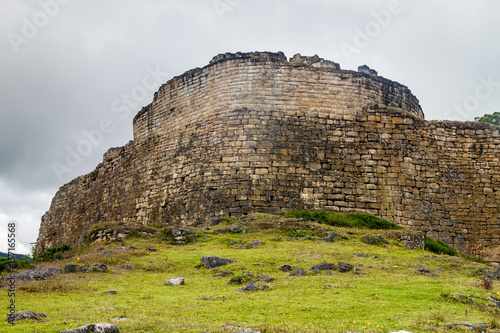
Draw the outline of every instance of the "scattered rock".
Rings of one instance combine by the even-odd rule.
[[[207,296],[208,297],[203,297],[200,299],[205,300],[211,300],[215,299],[215,297]]]
[[[131,232],[128,230],[106,229],[105,230],[101,230],[96,232],[91,235],[90,239],[96,243],[103,242],[108,240],[113,241],[117,241],[121,242],[123,238],[125,238],[129,236]]]
[[[46,318],[47,316],[46,314],[42,313],[32,312],[34,311],[23,310],[25,311],[20,311],[12,313],[13,314],[8,315],[5,321],[12,322],[14,322],[26,319],[35,319]]]
[[[76,265],[68,264],[70,265],[66,265],[63,269],[64,272],[67,273],[72,273],[77,272],[77,267]]]
[[[237,233],[241,232],[243,226],[242,224],[238,224],[230,227],[230,231],[233,233]]]
[[[219,217],[213,217],[209,219],[209,226],[213,226],[221,224],[226,221]]]
[[[48,267],[40,267],[42,268],[37,268],[23,272],[10,276],[4,277],[4,280],[11,279],[13,278],[17,280],[44,280],[50,277],[55,274],[60,274],[61,272],[62,271],[58,268]]]
[[[123,321],[127,321],[131,319],[128,318],[115,318],[111,319],[111,321],[118,322]]]
[[[239,327],[231,325],[227,325],[223,328],[226,330],[230,330],[234,331],[235,330],[239,330],[234,332],[235,333],[261,333],[260,331],[256,331],[252,328]]]
[[[118,328],[114,325],[106,323],[99,323],[97,324],[89,324],[78,328],[62,331],[58,333],[118,333],[120,332]]]
[[[138,248],[134,246],[130,246],[129,249],[133,250],[137,250]]]
[[[500,300],[496,298],[492,297],[487,297],[486,299],[491,302],[495,304],[499,309],[500,307]]]
[[[454,323],[450,324],[446,324],[442,326],[449,328],[457,327],[461,326],[466,328],[472,331],[486,331],[488,328],[488,324],[486,323]]]
[[[453,294],[452,296],[457,299],[461,299],[462,300],[467,299],[469,298],[465,296],[460,294]]]
[[[338,271],[341,273],[345,273],[353,270],[354,268],[354,266],[348,263],[344,262],[339,262],[338,265]]]
[[[376,243],[375,239],[368,235],[364,235],[362,238],[362,241],[369,244],[373,244],[372,245]]]
[[[247,248],[243,245],[236,245],[235,248],[243,249]]]
[[[113,251],[106,251],[102,253],[102,256],[117,254],[117,252]]]
[[[425,268],[420,268],[416,270],[422,275],[431,273],[430,270],[429,270]]]
[[[484,271],[484,277],[488,277],[492,279],[493,280],[500,280],[500,268],[499,268],[495,271]]]
[[[125,264],[123,267],[123,268],[131,270],[132,269],[134,268],[129,264]]]
[[[406,248],[409,250],[413,250],[418,249],[418,247],[414,242],[410,241],[406,241],[405,244],[406,242]]]
[[[290,265],[287,264],[283,265],[277,268],[283,272],[287,272],[293,269],[292,268]]]
[[[214,278],[221,277],[225,277],[230,275],[234,275],[234,273],[230,271],[224,271],[218,274],[213,276]]]
[[[252,241],[251,243],[251,247],[254,248],[259,246],[263,244],[263,242],[261,241]]]
[[[333,263],[323,263],[315,265],[310,269],[313,271],[333,270],[335,269],[335,264]]]
[[[263,291],[268,289],[270,288],[266,285],[262,285],[258,283],[251,281],[246,286],[242,288],[238,288],[237,291],[250,292],[258,291],[259,290]]]
[[[104,247],[100,247],[96,249],[98,250],[96,251],[102,251],[106,249]]]
[[[290,273],[290,276],[305,276],[307,273],[302,269],[298,269]]]
[[[108,290],[105,292],[111,295],[115,295],[118,294],[118,291],[114,290]]]
[[[354,274],[360,275],[361,274],[361,270],[358,268],[354,268],[353,271]]]
[[[89,267],[85,266],[80,266],[82,267],[78,267],[78,271],[81,272],[87,272],[89,269]]]
[[[239,288],[238,287],[237,291],[252,292],[256,290],[259,285],[255,282],[249,282],[245,287]]]
[[[159,250],[155,248],[151,248],[150,247],[146,248],[146,251],[155,252]]]
[[[334,242],[336,237],[340,236],[336,233],[334,232],[329,234],[327,234],[329,235],[324,238],[324,241],[329,242]]]
[[[189,229],[179,228],[181,229],[176,229],[172,230],[172,234],[174,237],[174,242],[176,245],[180,245],[188,243],[193,241],[197,238],[196,237]]]
[[[390,243],[386,240],[380,235],[368,236],[370,235],[364,235],[362,238],[362,240],[366,243],[373,245],[389,244]]]
[[[326,274],[327,275],[329,276],[334,275],[334,272],[330,270],[331,271],[327,271]]]
[[[92,266],[92,271],[101,272],[106,272],[108,270],[106,265],[102,264],[98,265],[96,264],[93,268]]]
[[[175,278],[170,278],[164,282],[166,283],[164,284],[171,286],[175,286],[184,285],[185,283],[185,279],[182,277],[173,277]]]
[[[235,262],[235,260],[214,256],[205,256],[200,259],[202,264],[207,268],[212,268],[221,266],[229,264]]]
[[[336,238],[346,239],[348,238],[344,235],[339,234],[335,232],[330,232],[327,237],[324,238],[324,241],[329,242],[334,242]]]
[[[475,303],[472,299],[466,296],[458,294],[454,294],[452,295],[455,299],[467,301],[468,304],[474,305]]]
[[[275,280],[276,279],[272,277],[267,275],[263,275],[259,278],[263,281],[266,282],[271,282]]]

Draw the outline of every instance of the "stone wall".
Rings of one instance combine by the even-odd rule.
[[[149,106],[140,111],[134,119],[134,140],[123,147],[111,149],[93,172],[74,180],[60,189],[42,220],[38,242],[40,250],[66,242],[78,245],[92,225],[100,222],[119,221],[181,226],[209,224],[223,216],[244,214],[257,211],[274,212],[290,209],[323,209],[346,212],[355,211],[368,212],[408,227],[426,231],[429,236],[441,239],[461,251],[500,262],[500,142],[499,127],[467,122],[429,122],[424,120],[418,101],[405,86],[375,75],[373,71],[343,71],[338,64],[315,57],[294,56],[289,62],[282,53],[240,53],[218,55],[205,68],[191,70],[162,86]]]

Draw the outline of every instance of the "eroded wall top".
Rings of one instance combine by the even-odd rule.
[[[424,115],[417,99],[406,86],[377,75],[377,72],[365,65],[360,67],[359,71],[341,70],[340,65],[316,56],[309,57],[298,54],[289,59],[281,52],[253,52],[251,53],[226,53],[215,56],[207,66],[190,70],[164,84],[155,95],[152,103],[140,111],[134,119],[134,139],[139,140],[170,131],[180,130],[179,125],[189,123],[196,118],[243,108],[266,111],[302,111],[312,113],[339,114],[354,114],[367,105],[380,103],[391,107],[402,108],[423,119]]]

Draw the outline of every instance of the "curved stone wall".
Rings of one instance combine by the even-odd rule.
[[[315,57],[294,56],[289,62],[282,53],[220,54],[205,68],[192,70],[169,81],[155,95],[154,101],[134,118],[134,140],[125,146],[107,151],[102,163],[90,174],[77,178],[60,189],[42,220],[38,242],[40,250],[64,243],[78,244],[93,224],[109,221],[135,221],[151,225],[199,225],[211,223],[223,216],[244,214],[257,211],[270,212],[302,208],[368,212],[409,227],[426,231],[430,236],[442,239],[461,251],[499,262],[500,244],[500,139],[498,127],[476,123],[426,122],[417,100],[405,86],[377,76],[372,72],[341,71],[338,64]]]

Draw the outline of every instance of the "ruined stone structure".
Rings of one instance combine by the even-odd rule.
[[[43,216],[38,242],[40,250],[66,243],[78,244],[93,225],[100,222],[119,221],[182,226],[211,224],[221,217],[256,212],[276,212],[292,209],[321,209],[345,212],[355,211],[372,213],[406,227],[422,230],[464,252],[500,263],[500,128],[492,125],[467,122],[430,122],[425,120],[417,98],[405,86],[378,76],[376,72],[363,65],[358,71],[341,70],[339,64],[316,57],[295,56],[288,61],[283,53],[255,53],[219,54],[204,68],[196,68],[170,80],[160,88],[151,104],[141,110],[134,119],[134,140],[123,147],[110,149],[93,172],[77,178],[60,188],[53,200],[49,211]]]

